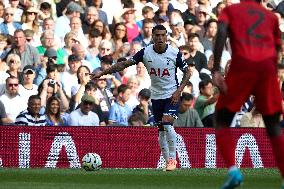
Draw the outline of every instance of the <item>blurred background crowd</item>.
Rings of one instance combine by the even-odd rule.
[[[158,24],[164,25],[168,32],[168,43],[180,50],[192,74],[182,94],[178,118],[175,122],[175,126],[186,127],[213,127],[212,120],[215,109],[215,104],[219,95],[211,80],[211,71],[213,64],[213,48],[217,31],[217,25],[218,17],[224,8],[238,2],[233,0],[102,0],[0,0],[0,120],[2,125],[11,125],[88,126],[141,126],[146,125],[153,126],[154,122],[151,110],[151,81],[143,62],[127,68],[121,72],[105,76],[96,80],[92,80],[92,74],[106,69],[118,62],[126,60],[131,57],[142,48],[152,43],[152,28]],[[254,107],[253,95],[235,116],[232,127],[265,127],[261,116]],[[279,29],[284,33],[284,2],[277,0],[264,0],[263,6],[274,13],[279,19]],[[221,71],[225,76],[230,64],[231,56],[231,49],[228,41],[222,55]],[[278,62],[279,81],[281,90],[284,79],[284,43],[283,43]],[[180,83],[182,76],[182,72],[177,70],[177,79]]]

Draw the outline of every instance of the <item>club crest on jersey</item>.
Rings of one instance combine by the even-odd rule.
[[[170,76],[169,70],[167,68],[163,69],[158,68],[154,69],[156,68],[151,68],[150,71],[149,75],[152,76],[156,76],[161,77]]]
[[[171,60],[171,59],[167,57],[167,61],[166,59],[167,63],[168,66],[169,64]]]

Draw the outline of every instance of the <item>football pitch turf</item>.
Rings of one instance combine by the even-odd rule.
[[[102,169],[98,171],[91,172],[87,172],[81,169],[0,169],[0,188],[3,189],[219,189],[224,180],[227,172],[226,169],[179,169],[173,172],[164,172],[158,169]],[[278,170],[274,169],[241,169],[245,177],[245,183],[239,188],[246,189],[280,189],[281,180]]]

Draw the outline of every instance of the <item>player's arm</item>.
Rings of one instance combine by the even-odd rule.
[[[172,104],[176,104],[179,100],[182,92],[188,81],[190,79],[191,73],[187,66],[187,65],[183,59],[181,53],[178,53],[177,58],[177,65],[183,72],[183,77],[181,82],[179,86],[175,92],[173,94],[171,100]]]
[[[214,62],[212,72],[219,71],[220,71],[220,65],[222,53],[226,42],[227,36],[228,25],[227,24],[223,22],[219,22],[218,24],[218,28],[215,42],[214,51]]]
[[[135,61],[131,59],[125,61],[119,62],[111,66],[110,68],[103,71],[99,72],[95,74],[94,74],[93,78],[100,78],[101,76],[110,74],[121,71],[126,68],[132,65],[136,64],[136,61]]]
[[[184,73],[183,76],[182,80],[179,87],[178,87],[177,91],[179,91],[181,93],[189,80],[191,75],[191,73],[188,67],[186,67],[183,73]]]
[[[99,78],[104,75],[110,74],[121,71],[126,68],[133,65],[137,64],[139,62],[143,62],[144,50],[144,48],[139,51],[131,58],[125,61],[120,62],[113,65],[108,69],[101,72],[96,73],[93,77],[94,78]]]

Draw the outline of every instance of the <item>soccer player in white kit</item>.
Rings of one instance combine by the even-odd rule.
[[[166,170],[169,171],[175,170],[177,162],[176,159],[176,133],[172,124],[174,119],[177,118],[177,112],[181,93],[186,84],[189,79],[190,75],[187,68],[187,65],[184,61],[182,55],[177,48],[172,47],[171,45],[167,44],[167,31],[165,27],[161,25],[156,25],[153,29],[153,43],[137,52],[133,57],[128,60],[114,64],[113,66],[108,69],[94,75],[93,78],[99,78],[104,75],[114,73],[122,70],[132,65],[138,64],[139,62],[143,62],[151,78],[151,97],[153,108],[153,113],[155,121],[159,129],[159,135],[158,140],[163,156],[167,163]],[[178,84],[177,77],[177,68],[183,71],[183,78],[179,86]]]

